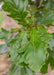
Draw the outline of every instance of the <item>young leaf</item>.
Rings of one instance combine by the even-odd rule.
[[[7,44],[4,44],[0,45],[0,54],[3,54],[7,52],[9,48],[5,45]]]

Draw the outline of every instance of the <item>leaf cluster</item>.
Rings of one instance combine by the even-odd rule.
[[[47,26],[54,25],[54,3],[53,5],[54,1],[52,0],[45,0],[47,1],[41,0],[39,2],[37,7],[36,3],[37,4],[36,2],[38,1],[24,0],[3,0],[4,3],[2,7],[5,12],[8,12],[8,16],[14,19],[21,27],[20,29],[18,28],[13,29],[13,28],[8,31],[2,28],[0,34],[0,39],[5,40],[6,43],[2,45],[0,45],[0,54],[2,54],[6,52],[9,54],[10,59],[13,64],[10,70],[12,71],[7,75],[35,75],[35,72],[37,72],[41,71],[41,73],[47,73],[48,68],[48,64],[50,64],[51,68],[54,69],[54,34],[52,34],[48,33],[48,29],[44,27]],[[8,39],[9,34],[11,34],[11,35]],[[17,33],[17,35],[14,35],[14,33]]]

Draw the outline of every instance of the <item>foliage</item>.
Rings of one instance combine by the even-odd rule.
[[[54,3],[53,5],[54,1],[52,0],[45,0],[47,1],[42,0],[38,1],[40,0],[36,1],[38,0],[33,1],[29,0],[4,0],[4,3],[2,7],[4,11],[8,12],[8,16],[14,19],[21,27],[20,29],[18,28],[13,29],[13,28],[8,31],[2,28],[1,30],[3,30],[0,33],[0,39],[5,40],[6,44],[1,46],[0,47],[1,51],[0,49],[0,54],[3,53],[8,52],[9,56],[10,54],[10,59],[13,64],[13,65],[10,70],[12,71],[7,75],[19,75],[17,74],[22,75],[35,75],[35,72],[37,72],[41,71],[41,73],[47,73],[48,68],[48,64],[50,64],[51,68],[54,69],[54,41],[53,43],[54,39],[54,34],[52,34],[48,33],[48,29],[44,27],[47,26],[54,25]],[[14,33],[15,33],[18,32],[17,35],[14,35]],[[8,35],[11,34],[11,35],[8,39]],[[2,49],[2,46],[3,46],[4,49]],[[6,47],[7,45],[7,49]],[[5,50],[6,49],[8,50]]]

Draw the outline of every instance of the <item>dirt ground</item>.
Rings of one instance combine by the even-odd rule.
[[[7,75],[8,72],[9,74],[9,69],[11,65],[11,64],[8,54],[2,54],[4,55],[0,55],[0,75]],[[17,25],[15,21],[14,21],[10,18],[6,16],[6,14],[5,12],[4,20],[2,24],[2,27],[6,29],[6,30],[10,30],[10,28],[15,28],[20,26],[18,25]],[[54,71],[51,71],[50,66],[48,70],[49,73],[45,74],[46,75],[54,75]],[[51,28],[50,26],[48,32],[53,33],[54,31],[54,27],[51,26]],[[5,41],[1,41],[0,39],[0,44],[3,44],[4,42]],[[35,74],[37,75],[41,75],[43,74],[37,73]]]

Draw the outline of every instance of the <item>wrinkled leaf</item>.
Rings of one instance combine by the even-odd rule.
[[[17,38],[13,38],[9,40],[8,40],[7,44],[10,48],[10,51],[9,52],[11,56],[11,58],[10,58],[12,62],[16,63],[14,64],[19,64],[19,60],[21,55],[16,52],[18,51],[16,50],[21,49],[26,45],[28,41],[27,38],[27,31],[22,31]],[[20,51],[23,52],[22,50]]]
[[[13,39],[9,42],[7,43],[10,44],[10,49],[9,53],[11,57],[10,58],[12,62],[18,65],[19,65],[24,62],[29,65],[30,68],[34,71],[40,72],[39,71],[44,63],[46,58],[46,51],[45,51],[47,47],[49,39],[51,35],[49,33],[48,34],[46,29],[45,31],[45,28],[40,27],[38,31],[37,31],[35,27],[33,30],[33,27],[31,31],[28,31],[27,33],[27,31],[24,31],[20,33],[18,38],[17,39]],[[28,33],[29,32],[30,36],[29,34],[28,36]],[[40,54],[41,56],[42,57],[39,56]]]
[[[46,52],[45,54],[46,47],[48,43],[50,36],[47,32],[44,31],[44,32],[41,31],[45,28],[42,29],[41,27],[39,31],[40,33],[37,32],[36,28],[34,28],[33,30],[32,28],[31,34],[30,32],[31,36],[30,38],[31,38],[29,43],[26,47],[25,45],[26,48],[24,48],[24,53],[21,58],[20,61],[21,63],[22,61],[26,63],[26,64],[29,63],[29,67],[34,71],[35,71],[39,72],[41,68],[45,61],[46,57]],[[22,48],[21,50],[23,50]],[[40,56],[41,54],[41,58]],[[46,34],[46,35],[45,36],[45,34]],[[44,35],[44,36],[43,37],[43,35]],[[47,37],[47,38],[46,39],[46,37]],[[37,60],[37,61],[36,62],[36,60]]]

